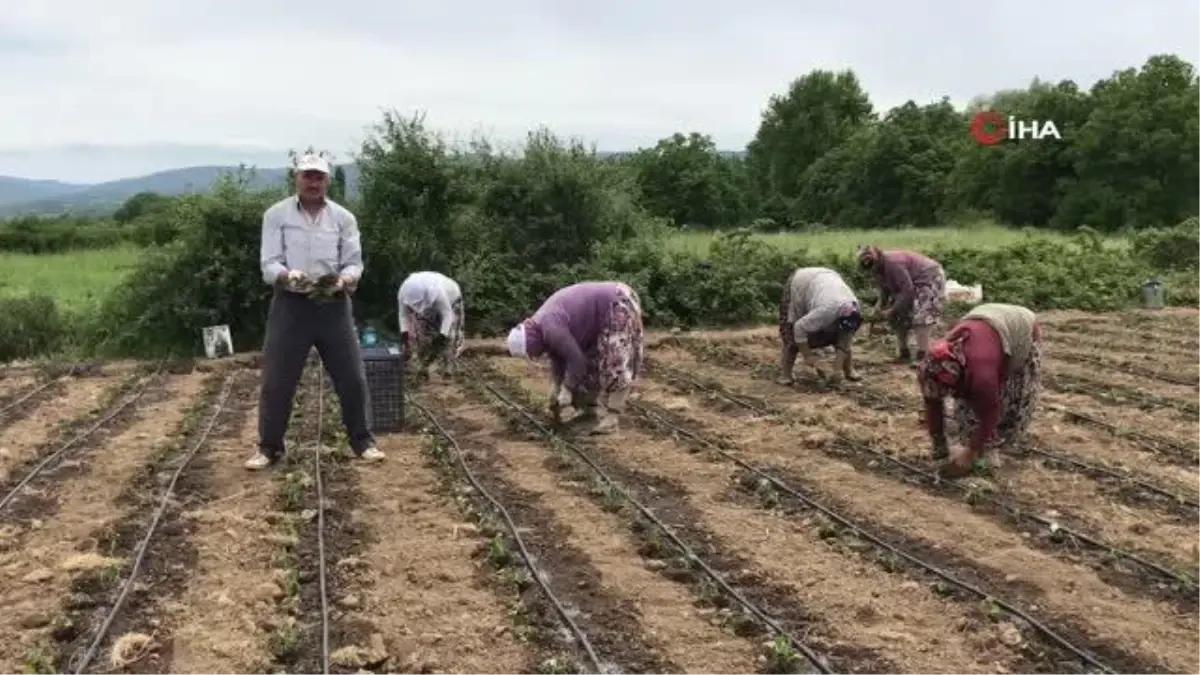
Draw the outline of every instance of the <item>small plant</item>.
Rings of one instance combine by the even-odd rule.
[[[985,616],[993,621],[998,620],[1002,617],[1004,613],[1003,610],[999,604],[994,598],[989,597],[981,601],[981,608]]]
[[[800,658],[787,637],[779,634],[772,640],[768,662],[768,673],[793,673]]]
[[[511,563],[512,559],[504,538],[499,535],[497,535],[489,541],[488,550],[488,559],[492,564],[498,568],[503,568],[507,566]]]
[[[30,649],[25,658],[22,672],[28,675],[34,675],[51,674],[59,672],[58,668],[55,666],[52,651],[43,644],[37,643]]]
[[[278,661],[285,663],[289,662],[295,658],[299,650],[302,637],[302,631],[295,621],[289,617],[288,621],[273,632],[270,639],[270,646],[271,652]]]

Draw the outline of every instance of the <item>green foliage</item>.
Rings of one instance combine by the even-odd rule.
[[[852,260],[853,246],[838,251],[778,250],[750,233],[792,229],[807,234],[839,228],[905,228],[984,219],[1062,231],[1063,238],[1032,237],[988,250],[973,245],[924,247],[961,284],[983,283],[986,299],[1044,308],[1112,309],[1137,301],[1142,280],[1155,275],[1167,281],[1169,303],[1196,303],[1200,250],[1196,185],[1200,182],[1200,84],[1192,65],[1174,56],[1158,56],[1083,90],[1072,82],[1034,82],[1024,90],[1000,92],[959,111],[946,99],[925,105],[909,101],[878,116],[853,72],[814,71],[791,82],[786,92],[770,99],[744,158],[721,153],[708,135],[678,133],[634,154],[605,158],[576,141],[565,141],[540,128],[516,152],[501,152],[484,140],[453,148],[417,117],[386,114],[359,151],[359,198],[350,206],[359,219],[367,271],[355,299],[356,317],[396,325],[396,289],[407,273],[439,270],[459,280],[465,295],[469,333],[500,334],[563,285],[586,279],[621,279],[639,290],[652,328],[774,321],[781,284],[794,267],[825,264],[840,271],[867,302],[876,292]],[[136,355],[199,350],[202,326],[229,323],[240,351],[260,345],[270,290],[258,277],[261,213],[287,190],[252,192],[242,174],[222,180],[210,194],[176,197],[136,194],[108,221],[22,218],[0,224],[0,249],[39,253],[133,242],[149,247],[139,266],[84,325],[72,326],[44,299],[22,299],[9,315],[27,316],[0,333],[9,357],[54,349],[64,334],[83,335],[96,350]],[[978,145],[968,136],[970,114],[987,106],[1020,120],[1054,120],[1064,139]],[[721,228],[705,258],[669,247],[665,237],[682,227]],[[330,196],[345,200],[345,171],[336,166]],[[1105,240],[1100,233],[1130,232],[1129,247]]]
[[[230,176],[219,181],[211,194],[180,198],[166,217],[178,228],[181,238],[167,246],[148,251],[145,260],[102,304],[90,335],[93,346],[105,352],[162,355],[180,351],[197,352],[202,327],[215,324],[229,324],[237,350],[257,349],[261,342],[270,290],[258,274],[262,212],[283,194],[272,191],[252,192],[245,188],[245,176]]]
[[[660,215],[679,225],[696,225],[715,228],[732,226],[744,222],[750,214],[750,199],[748,178],[742,161],[719,154],[712,137],[694,132],[686,136],[680,133],[660,141],[654,148],[641,151],[634,156],[631,163],[641,195],[642,204],[652,213]]]
[[[1195,272],[1200,269],[1200,220],[1194,215],[1171,228],[1141,231],[1135,234],[1131,244],[1134,254],[1143,259],[1155,270],[1160,272],[1181,271]]]
[[[0,314],[5,318],[0,323],[0,363],[21,358],[27,358],[54,353],[63,347],[67,332],[67,323],[53,298],[44,294],[29,294],[24,296],[11,298],[0,298]]]

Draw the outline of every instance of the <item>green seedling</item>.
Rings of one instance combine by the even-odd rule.
[[[994,621],[1000,619],[1004,614],[1003,610],[995,599],[990,597],[985,599],[981,603],[981,607],[985,616]]]
[[[756,492],[761,507],[769,510],[778,507],[780,503],[780,499],[778,493],[769,481],[763,479],[758,485]]]
[[[302,637],[302,632],[296,623],[290,622],[274,630],[270,640],[270,647],[272,653],[278,661],[288,662],[295,658],[299,650]]]
[[[544,675],[560,675],[570,673],[577,672],[568,659],[561,657],[551,657],[542,660],[538,666],[538,672]]]
[[[29,650],[24,661],[22,672],[29,675],[34,675],[51,674],[59,672],[59,669],[55,667],[51,650],[39,642]]]
[[[488,558],[491,563],[498,568],[505,568],[511,561],[511,555],[503,538],[499,534],[490,540],[488,548]]]
[[[768,660],[769,673],[792,673],[801,659],[787,637],[780,635],[774,638],[771,644],[770,653]]]

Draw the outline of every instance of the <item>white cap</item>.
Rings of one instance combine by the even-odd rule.
[[[526,357],[526,334],[524,322],[514,327],[510,332],[507,339],[507,345],[510,355],[520,357]]]
[[[305,154],[298,161],[295,168],[295,172],[316,171],[326,174],[330,173],[329,163],[321,156],[314,154]]]

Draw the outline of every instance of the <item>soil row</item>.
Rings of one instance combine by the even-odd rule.
[[[738,467],[697,456],[693,449],[659,431],[624,428],[618,438],[600,438],[589,445],[605,468],[620,471],[636,466],[639,476],[626,483],[651,495],[664,495],[668,484],[691,509],[691,514],[670,519],[671,524],[694,524],[707,530],[717,552],[740,557],[741,576],[770,579],[784,594],[775,603],[797,603],[844,643],[887,655],[897,669],[928,671],[936,661],[972,671],[988,667],[980,664],[987,662],[1025,671],[1074,669],[1043,649],[1025,649],[1028,644],[1019,627],[1009,621],[996,621],[981,611],[978,600],[963,602],[919,577],[906,577],[832,540],[815,519],[795,520],[780,512],[761,512],[760,494],[748,499]],[[523,365],[501,360],[491,364],[527,390],[541,389],[545,384],[529,376]]]
[[[90,578],[115,583],[127,561],[109,536],[130,512],[123,494],[176,430],[194,394],[200,390],[202,374],[162,374],[143,380],[136,375],[118,382],[81,380],[63,396],[87,412],[75,418],[54,420],[56,415],[30,416],[5,432],[14,433],[14,454],[24,461],[15,468],[2,494],[6,494],[40,464],[42,469],[7,503],[3,538],[3,605],[17,610],[3,613],[4,634],[13,636],[0,650],[0,668],[8,670],[57,668],[72,651],[69,647],[89,627],[74,612],[97,607],[102,602],[91,594]],[[34,440],[37,426],[49,441]],[[45,462],[59,452],[56,461]]]
[[[1159,473],[1175,481],[1166,484],[1152,476],[1131,476],[1125,466],[1111,466],[1062,453],[1052,435],[1040,434],[1030,454],[1024,460],[1006,466],[1000,477],[1004,490],[1031,504],[1044,504],[1047,510],[1064,513],[1080,522],[1095,521],[1085,529],[1108,528],[1106,535],[1113,541],[1125,541],[1131,533],[1113,526],[1120,521],[1131,527],[1134,534],[1142,527],[1134,524],[1143,517],[1150,522],[1164,520],[1176,529],[1190,530],[1196,516],[1194,478],[1187,482],[1182,467],[1170,467]],[[863,416],[877,418],[875,437],[886,447],[895,447],[899,457],[928,461],[928,437],[922,430],[923,404],[911,386],[903,386],[912,376],[905,368],[867,372],[867,382],[832,389],[824,397],[845,402],[844,410],[870,406],[873,410],[863,410]],[[767,381],[774,376],[773,367],[764,360],[768,348],[749,346],[740,351],[688,342],[683,344],[705,358],[713,358],[727,366],[750,370],[753,375]],[[781,395],[788,390],[772,384],[758,385],[768,396]],[[896,427],[889,422],[897,411],[913,421],[909,424]],[[1188,558],[1192,552],[1179,544],[1187,539],[1177,539],[1169,549]],[[686,371],[696,356],[667,351],[684,359]],[[1065,473],[1087,479],[1066,481],[1059,475]],[[1164,538],[1171,539],[1180,532],[1162,532]],[[802,381],[801,386],[812,390],[813,383]],[[1149,550],[1163,550],[1152,545]]]
[[[1179,600],[1158,601],[1153,598],[1165,589],[1146,589],[1144,578],[1133,585],[1116,580],[1109,584],[1102,576],[1109,571],[1100,560],[1091,561],[1097,572],[1079,569],[1080,557],[1063,555],[1063,551],[1038,550],[1049,533],[1016,529],[1003,521],[1002,514],[988,513],[986,508],[965,509],[948,501],[931,485],[912,486],[900,481],[912,478],[889,474],[882,462],[839,448],[839,425],[833,424],[834,434],[824,428],[835,418],[813,403],[783,405],[796,410],[785,421],[723,409],[710,411],[708,401],[689,392],[685,398],[674,388],[646,381],[643,399],[680,413],[736,438],[743,452],[764,458],[763,465],[791,470],[860,517],[916,539],[926,539],[933,550],[956,553],[963,559],[972,560],[983,578],[996,580],[996,587],[1017,593],[1033,607],[1045,606],[1065,623],[1096,639],[1108,640],[1130,650],[1165,621],[1174,621]],[[1096,602],[1112,603],[1112,608],[1135,606],[1149,622],[1142,624],[1128,616],[1115,620],[1092,617]],[[1175,637],[1177,658],[1183,658],[1182,645],[1196,638],[1194,609],[1188,626]],[[797,445],[820,451],[796,456]],[[1017,583],[1027,580],[1037,587],[1036,591]],[[851,421],[856,416],[843,413],[837,416]],[[941,516],[948,513],[957,513],[951,520]],[[1063,579],[1073,580],[1064,591]],[[693,373],[697,364],[688,364]]]

